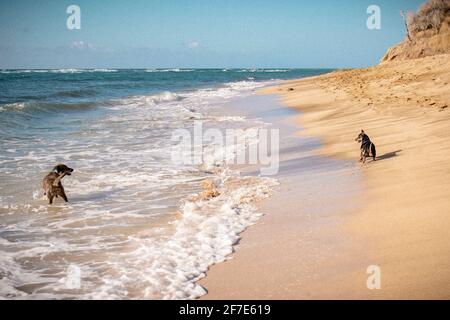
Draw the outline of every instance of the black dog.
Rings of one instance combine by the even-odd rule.
[[[360,146],[361,153],[360,162],[366,163],[365,162],[367,157],[369,157],[371,152],[372,157],[374,162],[376,159],[376,149],[375,144],[371,142],[370,138],[365,134],[364,130],[361,130],[361,133],[357,136],[358,137],[354,140],[361,144],[361,148]]]

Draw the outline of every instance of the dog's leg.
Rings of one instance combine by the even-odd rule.
[[[49,193],[48,191],[47,196],[50,206],[53,202],[53,196],[50,191]]]
[[[58,194],[63,198],[65,202],[69,202],[68,201],[67,197],[63,188],[61,188],[58,190]]]

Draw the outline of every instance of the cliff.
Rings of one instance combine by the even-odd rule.
[[[413,59],[440,54],[450,53],[450,0],[430,0],[421,6],[417,13],[413,14],[411,13],[406,17],[407,37],[400,43],[389,49],[382,59],[382,63],[388,61]]]

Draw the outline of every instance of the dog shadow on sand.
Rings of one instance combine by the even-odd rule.
[[[401,151],[402,153],[402,150],[398,150],[390,152],[389,152],[379,156],[376,159],[377,161],[382,160],[384,160],[392,158],[398,156]]]

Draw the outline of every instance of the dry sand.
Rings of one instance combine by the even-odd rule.
[[[210,292],[204,298],[296,299],[311,298],[361,298],[365,299],[380,298],[450,298],[450,55],[439,55],[415,60],[391,62],[370,68],[338,71],[326,75],[287,82],[264,92],[280,94],[284,103],[303,112],[297,118],[304,130],[299,133],[303,136],[319,136],[324,145],[317,151],[323,156],[353,163],[354,167],[345,165],[340,169],[316,171],[300,183],[288,180],[276,195],[261,205],[266,214],[259,224],[246,231],[233,259],[213,267],[201,282]],[[357,163],[359,150],[354,138],[363,128],[377,146],[378,160],[361,165]],[[366,289],[366,268],[370,263],[381,267],[381,290]],[[323,193],[322,201],[316,197],[316,203],[299,203],[304,198],[309,183],[314,194]],[[341,191],[336,197],[325,187],[330,184],[337,185]],[[325,176],[331,180],[321,187],[314,181]],[[347,183],[354,176],[362,175],[362,182]],[[355,206],[341,205],[352,198]],[[359,184],[360,191],[344,187]]]

